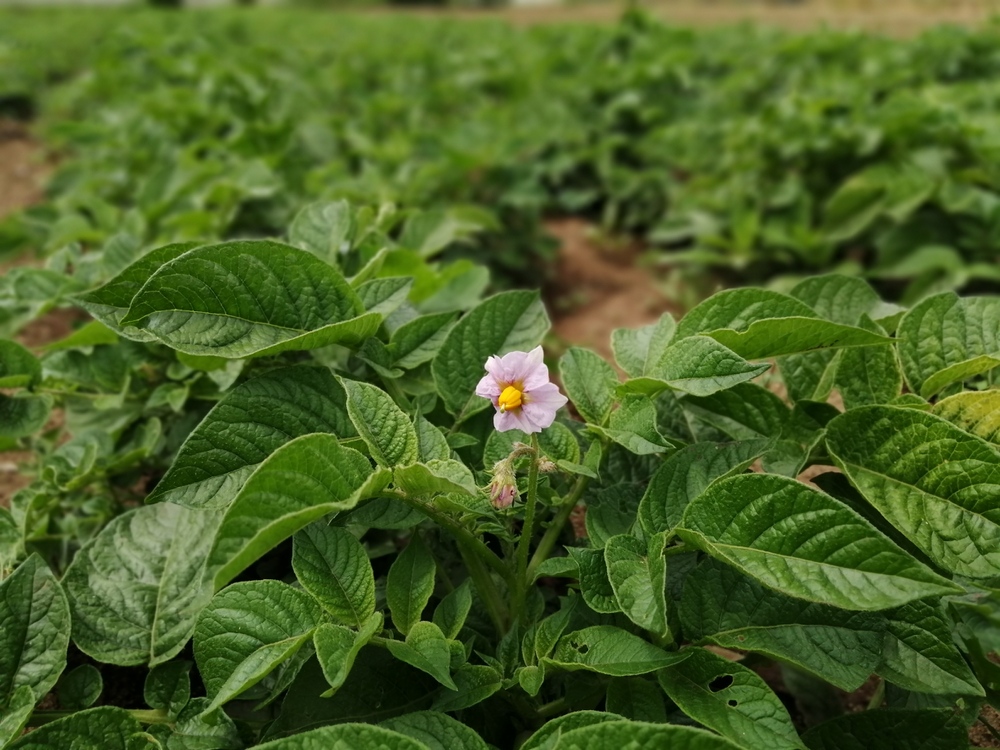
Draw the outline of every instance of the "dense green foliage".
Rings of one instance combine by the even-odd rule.
[[[662,28],[636,16],[613,28],[536,29],[279,13],[164,14],[126,10],[84,15],[64,49],[55,11],[0,13],[4,53],[0,90],[14,115],[39,105],[42,131],[62,159],[47,201],[3,225],[7,247],[36,246],[46,265],[11,268],[0,281],[0,446],[31,451],[30,482],[0,514],[0,747],[10,750],[460,749],[947,750],[963,747],[984,706],[1000,707],[1000,298],[951,291],[972,279],[995,280],[988,79],[1000,62],[982,51],[997,34],[941,31],[908,43],[840,35],[793,37],[739,30],[698,34]],[[781,286],[720,291],[681,316],[612,334],[613,363],[575,346],[551,363],[570,404],[538,435],[496,429],[494,405],[475,393],[489,356],[531,350],[546,338],[550,322],[538,290],[499,288],[537,283],[545,266],[538,226],[546,212],[576,212],[674,246],[672,257],[796,274],[837,264],[872,275],[824,274]],[[11,337],[57,306],[77,308],[80,325],[67,337],[30,351]],[[840,697],[876,679],[868,711],[846,712]],[[491,504],[503,488],[521,497],[509,508]],[[526,405],[538,383],[510,382]]]
[[[911,41],[834,32],[794,36],[745,28],[692,33],[631,16],[618,26],[515,29],[496,23],[377,19],[264,10],[183,14],[7,11],[0,18],[0,102],[42,111],[52,143],[72,155],[52,187],[53,202],[19,228],[8,227],[8,244],[26,235],[52,250],[74,240],[97,244],[125,228],[153,242],[280,233],[307,200],[339,198],[423,208],[474,204],[488,209],[499,231],[481,237],[479,251],[515,280],[537,279],[534,259],[545,253],[536,228],[540,212],[587,214],[611,230],[633,233],[670,252],[663,259],[732,268],[760,279],[776,271],[865,270],[890,297],[913,301],[929,291],[973,285],[995,287],[1000,183],[996,173],[998,30],[937,29]]]

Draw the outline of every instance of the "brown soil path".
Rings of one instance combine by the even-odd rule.
[[[560,242],[555,279],[552,289],[547,296],[553,320],[553,333],[566,344],[591,348],[613,362],[610,340],[612,331],[617,328],[635,328],[654,322],[666,311],[677,313],[677,306],[667,299],[652,273],[636,265],[637,247],[614,248],[595,239],[591,225],[580,219],[569,218],[546,221],[546,230]]]

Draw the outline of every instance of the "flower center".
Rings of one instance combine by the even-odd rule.
[[[513,386],[507,386],[502,392],[498,399],[498,406],[501,414],[509,410],[519,408],[522,404],[522,392]]]

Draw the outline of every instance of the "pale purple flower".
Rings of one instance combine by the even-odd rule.
[[[494,417],[495,428],[500,432],[517,429],[529,434],[539,432],[552,424],[558,409],[567,403],[567,398],[560,393],[558,387],[549,381],[548,369],[543,360],[543,352],[540,346],[529,352],[511,352],[501,357],[490,356],[485,364],[487,374],[481,379],[475,391],[478,396],[490,399],[497,411]]]

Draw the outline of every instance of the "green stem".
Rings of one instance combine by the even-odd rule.
[[[33,727],[37,727],[79,713],[75,710],[37,710],[32,713],[27,725]],[[172,721],[163,709],[147,710],[135,709],[128,712],[143,725],[158,724],[166,724]]]
[[[880,679],[876,688],[867,706],[867,710],[875,710],[881,706],[885,697],[885,681]]]
[[[563,502],[557,514],[543,536],[531,559],[527,569],[528,579],[533,579],[535,570],[551,553],[569,517],[591,481],[589,477],[580,476],[573,489]]]
[[[531,444],[534,454],[531,459],[528,482],[528,491],[525,512],[525,518],[516,552],[516,572],[515,577],[517,596],[515,607],[515,614],[525,625],[527,592],[531,582],[527,577],[528,553],[533,535],[537,502],[538,468],[540,451],[536,433],[531,435]]]
[[[509,615],[505,604],[489,572],[484,566],[481,559],[472,553],[463,545],[459,542],[459,551],[472,580],[478,591],[490,618],[496,630],[498,637],[506,632]]]

